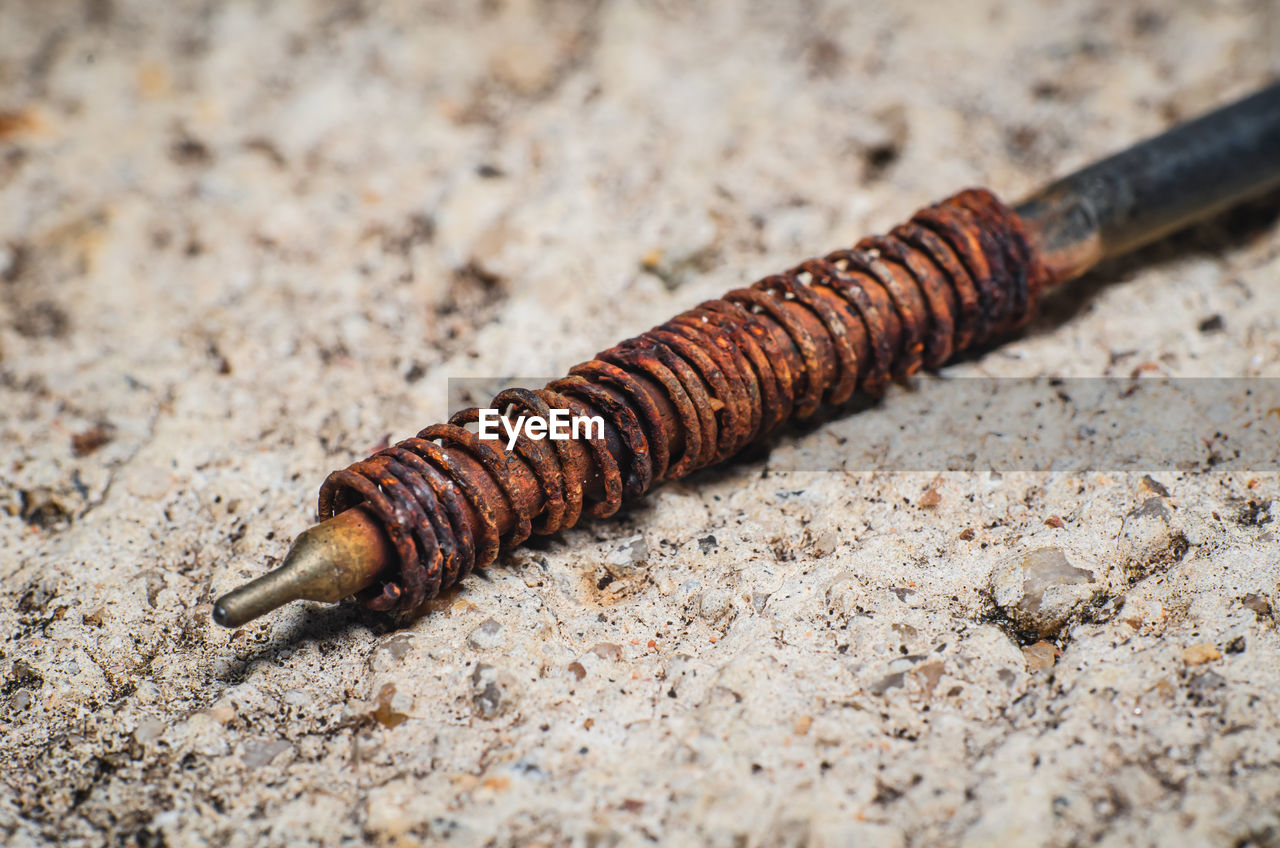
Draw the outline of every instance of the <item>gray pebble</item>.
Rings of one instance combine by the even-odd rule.
[[[1047,547],[1034,550],[1006,561],[996,568],[991,580],[991,589],[997,608],[1019,628],[1047,640],[1055,637],[1071,617],[1093,594],[1094,574],[1089,570],[1073,566],[1060,549]]]
[[[490,617],[473,630],[468,637],[468,644],[471,648],[479,650],[491,650],[500,647],[503,643],[502,633],[504,628],[502,624]]]

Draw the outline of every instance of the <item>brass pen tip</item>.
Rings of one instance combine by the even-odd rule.
[[[394,560],[394,554],[384,532],[363,508],[354,508],[307,530],[297,537],[280,567],[224,595],[215,602],[211,617],[217,624],[230,628],[239,627],[260,616],[294,600],[337,602],[373,584],[386,566]]]

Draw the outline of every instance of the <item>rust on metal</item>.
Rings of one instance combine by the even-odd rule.
[[[328,477],[320,492],[319,518],[330,521],[357,509],[380,526],[386,567],[358,598],[373,609],[410,611],[534,533],[547,534],[575,525],[582,514],[606,517],[660,483],[724,460],[773,433],[789,418],[811,416],[822,404],[843,404],[857,390],[879,395],[892,377],[912,374],[1029,320],[1041,291],[1055,277],[1038,256],[1019,217],[987,190],[971,189],[921,211],[885,236],[870,238],[695,307],[656,328],[605,351],[540,390],[510,389],[497,395],[488,407],[502,414],[518,408],[544,416],[555,407],[604,420],[603,436],[550,443],[519,433],[510,451],[499,441],[481,440],[466,427],[479,421],[480,408],[472,408]]]

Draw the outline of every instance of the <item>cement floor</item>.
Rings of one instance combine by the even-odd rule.
[[[612,343],[726,289],[879,230],[965,185],[988,185],[1006,198],[1262,84],[1280,71],[1280,6],[1270,0],[1196,2],[730,3],[161,3],[100,1],[0,5],[0,729],[0,832],[8,844],[273,845],[360,843],[782,845],[1275,845],[1280,838],[1280,558],[1271,517],[1280,477],[1207,468],[1038,473],[843,471],[836,442],[929,405],[930,376],[896,388],[879,407],[782,440],[772,454],[662,488],[640,507],[516,552],[402,629],[353,608],[298,605],[232,633],[210,623],[211,599],[274,564],[311,517],[324,473],[445,416],[448,378],[558,373]],[[1021,338],[946,370],[946,375],[1121,377],[1148,366],[1167,376],[1280,376],[1280,265],[1273,205],[1224,218],[1081,282]],[[1019,575],[1053,583],[1038,601],[1020,596]],[[923,439],[954,425],[923,416]]]

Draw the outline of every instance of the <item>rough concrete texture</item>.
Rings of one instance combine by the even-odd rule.
[[[1272,0],[860,3],[262,3],[18,2],[0,4],[0,207],[0,631],[0,833],[8,844],[269,845],[328,843],[839,845],[1275,845],[1280,839],[1280,565],[1272,520],[1278,476],[1196,469],[1119,474],[795,472],[797,452],[826,456],[901,398],[927,398],[930,377],[896,388],[879,408],[782,440],[775,453],[668,486],[617,520],[589,524],[511,555],[402,630],[352,608],[297,605],[234,633],[210,624],[211,599],[275,563],[309,519],[323,474],[445,415],[446,378],[557,372],[701,299],[895,223],[918,206],[971,183],[1009,196],[1253,87],[1279,71],[1280,9]],[[1224,218],[1082,282],[1024,336],[950,370],[984,375],[1280,375],[1280,266],[1272,206]]]

